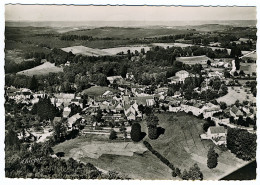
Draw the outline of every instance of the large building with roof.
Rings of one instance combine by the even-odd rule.
[[[207,62],[208,60],[212,61],[212,59],[211,59],[205,55],[201,55],[203,56],[199,56],[185,57],[176,57],[176,61],[182,62],[184,64],[191,65],[200,64],[204,67],[207,67]]]

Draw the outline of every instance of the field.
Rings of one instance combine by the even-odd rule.
[[[179,113],[175,114],[169,113],[165,113],[163,114],[158,114],[159,122],[159,126],[165,129],[165,133],[156,140],[150,140],[148,137],[144,138],[152,145],[154,149],[158,151],[177,167],[181,169],[187,169],[195,163],[197,163],[203,173],[205,179],[217,179],[221,176],[227,172],[234,170],[239,166],[245,162],[241,160],[236,158],[233,154],[228,151],[222,151],[217,148],[214,148],[219,155],[218,162],[218,166],[212,170],[207,167],[207,155],[209,147],[213,145],[212,141],[206,140],[201,141],[200,136],[203,132],[202,127],[204,120],[201,120],[193,116],[188,115],[185,113]],[[142,122],[142,127],[143,131],[147,132],[146,124]]]
[[[127,143],[109,142],[107,138],[102,137],[103,138],[95,138],[98,136],[91,137],[93,136],[87,137],[82,136],[75,139],[67,141],[53,147],[54,152],[65,152],[65,159],[68,159],[70,157],[77,159],[83,162],[89,162],[93,164],[100,169],[105,171],[114,170],[126,175],[131,178],[136,179],[148,179],[152,180],[159,179],[174,179],[171,176],[171,172],[167,166],[162,163],[152,154],[148,151],[144,153],[145,149],[142,143],[134,144],[132,143],[128,148],[130,155],[126,155],[126,151],[122,151],[118,146],[126,146]],[[101,151],[105,153],[97,159],[93,156],[89,157],[90,155],[85,153],[96,153]],[[101,148],[95,144],[101,143],[100,140],[104,141]],[[131,152],[137,148],[141,152],[137,153]],[[113,154],[106,154],[108,150],[113,150]],[[117,155],[114,153],[117,152]],[[95,141],[98,139],[99,141]]]
[[[147,46],[143,46],[142,45],[138,46],[135,46],[119,47],[103,49],[92,48],[83,46],[75,46],[64,48],[61,49],[66,52],[70,52],[70,51],[74,54],[80,54],[90,56],[100,56],[111,55],[115,55],[119,53],[120,52],[124,52],[122,53],[127,54],[127,51],[130,50],[130,52],[135,52],[136,49],[139,52],[141,52],[141,49],[144,48],[145,50],[146,51],[150,49],[151,48]]]
[[[118,47],[114,48],[102,49],[102,51],[109,53],[112,55],[115,55],[120,52],[124,52],[124,54],[127,54],[127,52],[129,49],[131,53],[132,52],[134,53],[136,49],[139,52],[141,52],[142,47],[143,49],[144,47],[145,51],[150,50],[150,47],[142,45],[138,45],[134,46],[130,45],[131,46],[123,47]]]
[[[116,91],[117,93],[117,90],[107,87],[95,86],[93,86],[83,91],[83,93],[88,95],[89,96],[97,96],[95,97],[103,95],[105,92],[109,90],[110,91],[115,93]]]
[[[63,72],[63,69],[59,67],[56,67],[55,64],[49,63],[50,62],[45,62],[45,63],[39,66],[26,70],[18,72],[17,74],[22,74],[27,76],[40,75],[45,75],[50,73],[54,73]]]
[[[83,46],[71,46],[73,47],[62,48],[63,51],[68,52],[72,52],[74,54],[78,54],[90,56],[101,56],[110,55],[110,53],[104,51],[99,49],[95,49]]]
[[[236,158],[233,154],[228,151],[223,151],[216,147],[215,148],[216,152],[219,154],[218,165],[215,169],[209,169],[207,166],[207,155],[209,148],[213,143],[208,140],[201,141],[200,136],[203,132],[202,125],[205,121],[189,115],[185,113],[178,113],[176,114],[170,113],[157,114],[159,121],[159,126],[165,129],[165,133],[156,140],[150,140],[147,136],[143,139],[147,141],[152,145],[152,147],[156,150],[170,161],[175,167],[179,167],[181,170],[188,169],[195,163],[197,163],[204,175],[204,179],[217,179],[225,174],[234,170],[246,162]],[[107,171],[110,170],[115,170],[127,175],[131,178],[138,179],[176,179],[171,176],[171,170],[149,151],[146,152],[141,141],[137,144],[120,142],[112,142],[108,140],[108,136],[86,136],[81,136],[75,139],[67,141],[52,148],[56,152],[65,152],[65,158],[72,157],[84,162],[90,162],[99,168]],[[145,121],[141,121],[142,131],[148,133]]]
[[[233,104],[238,100],[239,100],[241,104],[244,100],[251,101],[255,103],[256,102],[256,98],[252,95],[252,93],[247,94],[247,92],[245,92],[245,89],[241,87],[242,88],[238,87],[234,87],[233,89],[230,87],[228,87],[228,94],[227,94],[224,96],[217,99],[218,102],[224,102],[229,106]]]

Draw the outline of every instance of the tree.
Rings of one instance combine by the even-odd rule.
[[[32,110],[33,114],[34,113],[36,112],[37,114],[41,119],[42,120],[52,120],[55,116],[59,116],[60,113],[57,107],[54,106],[51,102],[49,98],[43,97],[45,98],[40,98],[38,103],[34,104]]]
[[[227,135],[227,148],[239,158],[245,160],[250,160],[255,158],[256,156],[256,149],[257,145],[256,140],[256,134],[249,133],[247,130],[235,128],[228,128]]]
[[[234,123],[234,117],[232,115],[229,119],[230,123]]]
[[[209,59],[207,62],[208,67],[209,66],[211,65],[211,61]]]
[[[213,147],[211,147],[208,152],[207,158],[208,156],[207,164],[208,168],[209,168],[211,169],[216,167],[218,163],[218,155],[215,151]]]
[[[32,91],[37,91],[38,87],[38,81],[35,76],[33,76],[30,82],[29,89],[34,90]]]
[[[244,122],[243,116],[240,115],[237,121],[237,124],[243,126],[245,121]]]
[[[157,139],[158,135],[158,131],[157,127],[159,119],[158,118],[158,117],[153,114],[150,114],[146,119],[148,130],[148,135],[150,139]]]
[[[75,104],[76,103],[72,103],[72,104],[68,106],[71,108],[71,113],[70,111],[69,117],[70,117],[76,114],[81,112],[82,110],[80,106]]]
[[[131,130],[130,136],[131,134],[131,139],[135,142],[139,142],[141,139],[141,127],[139,123],[133,123]]]
[[[244,76],[245,74],[243,70],[242,69],[239,73],[240,76]]]
[[[220,102],[220,108],[223,110],[227,108],[227,104],[224,102]]]
[[[117,137],[117,132],[116,131],[112,129],[110,133],[109,139],[111,140],[115,140]]]
[[[202,172],[201,172],[199,167],[197,163],[195,163],[194,166],[192,166],[189,170],[188,175],[189,173],[189,179],[194,180],[203,180],[203,176]]]

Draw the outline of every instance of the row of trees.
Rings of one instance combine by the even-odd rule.
[[[148,149],[150,151],[160,160],[172,170],[172,175],[173,177],[177,177],[177,176],[183,179],[184,180],[203,180],[203,174],[200,170],[199,166],[196,164],[194,164],[187,172],[186,168],[181,174],[181,170],[173,165],[172,163],[158,152],[155,150],[153,148],[147,141],[143,141],[144,144]]]

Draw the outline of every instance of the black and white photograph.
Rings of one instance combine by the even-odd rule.
[[[233,180],[246,181],[255,181],[257,177],[256,157],[257,147],[257,6],[160,6],[94,5],[80,4],[76,5],[42,4],[5,4],[4,41],[4,97],[3,114],[4,142],[4,176],[9,179],[57,179],[134,180],[168,180],[174,181],[200,180],[229,181]]]

